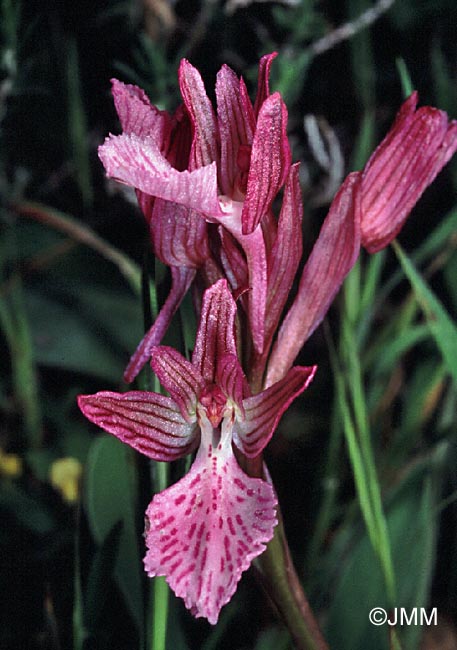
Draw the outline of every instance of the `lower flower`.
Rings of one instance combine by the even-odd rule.
[[[189,453],[198,447],[196,458],[188,474],[178,482],[154,497],[147,510],[145,569],[150,576],[165,576],[169,585],[196,617],[206,617],[211,624],[217,623],[220,610],[231,598],[243,573],[271,540],[275,525],[277,500],[270,482],[247,476],[237,463],[233,449],[233,443],[242,455],[252,458],[260,454],[270,439],[282,415],[292,401],[308,387],[317,367],[293,367],[281,381],[258,394],[252,395],[237,357],[234,330],[236,307],[225,280],[221,280],[205,292],[195,347],[191,363],[174,350],[164,346],[152,348],[151,365],[170,397],[151,392],[132,391],[122,394],[103,392],[78,398],[79,406],[86,417],[134,448],[155,460],[170,461]]]

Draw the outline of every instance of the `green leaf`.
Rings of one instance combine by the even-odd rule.
[[[387,519],[398,589],[398,594],[395,606],[409,609],[415,607],[425,607],[435,558],[436,527],[433,506],[433,495],[428,472],[422,469],[421,473],[410,477],[398,491],[387,511]],[[379,650],[389,650],[388,626],[376,627],[369,622],[369,611],[375,607],[388,608],[383,577],[368,537],[358,529],[353,529],[353,547],[346,554],[344,564],[332,565],[342,567],[328,616],[327,629],[327,639],[330,646],[343,650],[365,650],[370,647]],[[399,630],[403,650],[417,649],[417,634],[421,632],[412,625],[410,630]]]
[[[410,96],[414,88],[409,71],[403,58],[397,58],[396,62],[398,74],[399,74],[403,92],[404,99]]]
[[[440,301],[428,286],[411,261],[398,243],[395,240],[392,244],[405,274],[410,282],[415,294],[415,296],[422,309],[427,320],[428,325],[442,356],[448,370],[457,386],[457,328]]]
[[[40,500],[38,496],[29,494],[21,487],[10,481],[2,483],[2,489],[0,493],[0,507],[10,512],[17,520],[20,525],[38,535],[48,535],[56,531],[57,523],[50,509]]]
[[[89,208],[93,202],[93,189],[89,156],[90,150],[85,109],[83,103],[83,93],[80,78],[80,70],[77,43],[75,39],[69,39],[67,43],[66,59],[67,63],[68,121],[68,131],[72,157],[78,183],[84,206]]]
[[[115,564],[115,576],[132,617],[135,622],[141,639],[144,633],[143,616],[142,567],[139,546],[140,534],[135,525],[137,504],[137,475],[132,451],[113,437],[103,436],[94,441],[89,452],[84,490],[84,502],[91,531],[98,545],[103,546],[116,524],[122,521],[122,530],[120,534],[118,551]]]
[[[87,582],[84,601],[84,629],[91,633],[95,632],[101,615],[109,597],[107,586],[115,568],[115,562],[119,552],[119,545],[122,533],[123,526],[122,521],[118,521],[112,528],[104,539],[102,544],[97,550],[91,566]]]

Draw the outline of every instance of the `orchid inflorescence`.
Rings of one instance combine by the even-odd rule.
[[[261,456],[288,405],[309,386],[317,367],[292,366],[300,349],[323,319],[343,281],[357,259],[362,245],[372,254],[387,246],[400,230],[414,204],[457,149],[457,122],[449,122],[445,113],[429,106],[416,110],[417,93],[413,93],[402,106],[392,128],[361,171],[349,174],[335,197],[299,279],[297,294],[284,312],[302,257],[302,203],[297,164],[292,164],[287,132],[287,110],[279,92],[269,93],[269,72],[275,53],[260,59],[256,101],[252,105],[243,81],[227,66],[221,67],[216,80],[217,112],[213,108],[198,72],[186,59],[180,63],[179,80],[183,103],[172,116],[152,106],[142,89],[113,80],[113,95],[123,134],[108,137],[98,152],[108,175],[136,189],[139,205],[149,225],[153,252],[171,270],[172,286],[168,298],[128,364],[124,378],[130,383],[148,361],[169,396],[147,391],[105,392],[79,397],[79,407],[90,420],[153,460],[171,461],[197,451],[189,474],[153,498],[147,510],[145,569],[150,576],[162,575],[194,614],[216,624],[221,607],[229,601],[242,574],[272,538],[277,520],[277,497]],[[191,362],[172,348],[159,345],[191,284],[200,320]],[[283,193],[279,217],[274,216],[273,205],[281,189]]]

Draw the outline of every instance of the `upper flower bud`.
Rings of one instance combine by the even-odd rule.
[[[457,121],[449,121],[445,112],[432,107],[426,106],[416,110],[419,95],[415,91],[403,104],[391,129],[370,158],[363,171],[361,183],[361,223],[362,245],[371,253],[377,252],[389,244],[399,232],[410,212],[423,193],[457,149]]]

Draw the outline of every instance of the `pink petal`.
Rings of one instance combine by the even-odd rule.
[[[260,60],[259,64],[258,83],[257,94],[254,107],[255,115],[257,116],[263,103],[270,94],[269,89],[269,80],[271,65],[277,55],[277,51],[263,56]]]
[[[191,284],[195,276],[195,270],[190,268],[180,267],[171,267],[172,283],[170,292],[155,321],[143,338],[131,358],[124,373],[124,378],[127,383],[133,381],[150,357],[152,348],[160,344],[167,330],[176,311],[179,307]]]
[[[248,309],[250,332],[256,350],[260,355],[264,348],[265,322],[265,315],[267,292],[267,263],[265,242],[262,229],[260,226],[248,235],[244,235],[241,231],[241,225],[240,212],[243,208],[241,203],[225,198],[221,203],[225,216],[218,220],[235,238],[241,246],[246,256],[249,280]]]
[[[155,254],[166,266],[183,266],[195,268],[199,268],[210,255],[207,231],[207,224],[200,214],[181,205],[160,199],[156,199],[154,205],[150,222],[150,230]]]
[[[372,253],[380,250],[389,244],[401,229],[408,215],[424,191],[457,150],[457,122],[448,123],[447,114],[432,107],[424,107],[415,112],[417,93],[413,93],[409,99],[404,103],[390,132],[372,155],[363,172],[361,187],[361,218],[362,244]]]
[[[218,139],[217,124],[212,105],[206,94],[203,82],[199,73],[186,59],[182,59],[180,65],[178,74],[181,93],[192,123],[194,132],[190,158],[189,169],[193,170],[207,165],[218,160],[217,137]]]
[[[245,413],[244,420],[238,419],[235,423],[233,433],[234,444],[246,455],[251,458],[259,455],[270,440],[283,414],[294,399],[306,389],[312,380],[318,366],[306,367],[295,366],[291,369],[284,378],[260,393],[247,398],[243,402]]]
[[[190,117],[183,103],[181,104],[174,113],[172,120],[172,130],[169,148],[166,157],[172,166],[179,171],[188,170],[190,153],[192,144],[192,129]]]
[[[135,135],[124,134],[119,136],[109,136],[99,148],[99,156],[105,168],[107,175],[138,189],[147,194],[177,203],[205,214],[216,217],[222,215],[218,201],[217,188],[217,172],[215,163],[203,167],[190,172],[186,170],[180,171],[175,170],[162,154],[155,140],[151,137],[141,138]]]
[[[230,354],[223,355],[218,364],[218,370],[216,380],[216,384],[224,391],[225,395],[231,399],[239,408],[244,416],[243,400],[251,394],[249,386],[244,373],[236,355]]]
[[[188,454],[196,447],[199,441],[198,428],[195,423],[186,422],[172,399],[156,393],[140,391],[133,391],[122,394],[107,391],[89,395],[78,395],[78,406],[88,419],[136,450],[155,460],[162,461],[171,461]]]
[[[240,81],[236,75],[228,66],[224,65],[218,73],[216,82],[217,111],[221,145],[220,182],[222,193],[228,196],[233,196],[233,189],[235,185],[235,181],[240,172],[237,162],[238,151],[240,145],[251,145],[255,126],[255,121],[250,101],[246,102],[246,95],[242,95]]]
[[[234,324],[236,313],[236,306],[225,279],[221,279],[204,292],[200,321],[197,333],[195,346],[192,358],[192,363],[208,383],[214,383],[219,360],[226,353],[237,355],[234,331]]]
[[[265,324],[266,299],[267,295],[267,266],[265,244],[261,228],[257,228],[247,236],[233,230],[231,231],[241,245],[245,253],[247,262],[249,278],[248,309],[250,332],[256,350],[260,355],[264,348]]]
[[[297,295],[282,324],[268,364],[266,385],[270,386],[283,377],[292,364],[304,343],[322,321],[343,281],[358,257],[360,246],[360,218],[359,191],[360,173],[355,172],[347,177],[333,201],[328,214],[322,226],[320,233],[302,273]]]
[[[242,234],[249,234],[255,229],[262,217],[270,208],[279,190],[284,183],[289,172],[291,161],[291,153],[286,131],[287,125],[287,110],[279,93],[274,93],[264,101],[260,110],[252,147],[246,195],[242,213]]]
[[[246,261],[241,249],[236,242],[234,238],[226,228],[219,226],[218,230],[221,243],[221,247],[219,251],[219,258],[225,275],[234,291],[240,289],[248,287],[248,271]]]
[[[273,536],[273,529],[277,522],[275,512],[277,501],[272,487],[265,481],[248,477],[239,467],[230,448],[221,453],[210,447],[208,451],[201,448],[189,473],[177,483],[154,497],[147,510],[146,542],[148,549],[144,560],[145,568],[149,576],[164,575],[176,595],[184,599],[186,607],[191,610],[195,617],[204,617],[212,624],[216,624],[221,609],[232,597],[243,572],[248,569],[253,559],[263,552],[266,544]]]
[[[148,136],[152,136],[162,152],[167,148],[170,135],[171,123],[170,117],[165,111],[161,111],[151,104],[148,98],[143,90],[134,85],[124,84],[116,79],[112,79],[112,92],[116,110],[120,120],[123,132],[127,134],[134,134],[140,137],[144,137]]]
[[[277,327],[281,314],[289,295],[302,254],[302,216],[303,212],[301,191],[299,181],[299,163],[291,167],[290,173],[286,183],[278,225],[277,235],[274,241],[268,261],[268,292],[266,312],[266,326],[268,346]]]
[[[204,380],[195,367],[178,352],[172,348],[167,346],[160,346],[151,349],[151,366],[153,370],[158,377],[162,385],[170,394],[173,400],[179,407],[182,415],[186,421],[190,422],[195,421],[196,413],[196,409],[198,397],[205,384]]]

